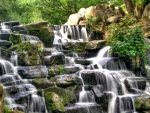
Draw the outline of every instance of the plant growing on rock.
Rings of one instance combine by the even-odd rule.
[[[140,24],[136,24],[136,22],[137,22],[135,18],[131,18],[125,17],[119,22],[121,23],[114,23],[109,26],[108,29],[109,32],[108,43],[111,47],[111,52],[121,57],[129,56],[130,57],[134,57],[138,55],[141,57],[145,64],[146,64],[146,51],[148,48],[147,42],[146,44],[141,28],[140,30]]]

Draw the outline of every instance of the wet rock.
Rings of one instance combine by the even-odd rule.
[[[44,48],[42,54],[42,56],[46,56],[50,55],[54,52],[56,52],[58,51],[54,48]]]
[[[79,58],[76,58],[75,61],[77,64],[86,65],[90,65],[92,62],[88,60]]]
[[[10,41],[9,39],[10,35],[9,33],[5,34],[7,33],[3,34],[0,34],[1,38],[1,40],[5,40]]]
[[[54,76],[64,74],[70,74],[75,73],[80,70],[81,70],[80,67],[72,65],[72,66],[58,65],[51,65],[53,66],[48,66],[48,73],[50,76]]]
[[[19,66],[17,69],[20,76],[21,74],[21,77],[30,79],[39,77],[42,78],[43,78],[47,77],[48,73],[48,70],[46,66],[21,66],[23,67]]]
[[[134,100],[135,104],[135,107],[136,111],[140,112],[145,111],[150,109],[150,96],[144,96],[140,97],[136,97]],[[147,113],[146,111],[145,113]]]
[[[31,30],[36,31],[40,31],[40,29],[47,26],[48,22],[44,21],[40,22],[37,22],[24,25],[24,27],[28,29],[29,31],[33,31]]]
[[[131,89],[134,88],[140,90],[145,90],[146,86],[146,82],[145,78],[139,77],[133,77],[135,78],[131,77],[127,77],[124,82],[127,89]]]
[[[42,28],[41,28],[38,34],[39,39],[43,42],[45,47],[53,47],[54,34],[53,29],[52,29],[49,27],[44,27]]]
[[[40,57],[38,53],[30,54],[27,52],[21,52],[23,53],[19,53],[18,56],[18,64],[24,66],[28,66],[39,65],[40,63]]]
[[[74,92],[70,90],[67,91],[67,88],[66,90],[62,88],[56,87],[49,87],[51,88],[47,88],[43,91],[45,91],[45,98],[46,104],[48,107],[48,111],[52,111],[51,110],[55,112],[55,111],[59,110],[57,111],[65,111],[65,109],[64,105],[70,104],[68,103],[71,101],[73,100],[71,99],[75,99]]]
[[[3,59],[9,60],[11,55],[11,51],[7,50],[9,49],[4,49],[0,47],[0,57]]]
[[[13,45],[11,41],[4,40],[0,40],[0,47],[7,48],[11,47]]]
[[[64,53],[59,52],[56,52],[52,53],[52,54],[48,56],[44,56],[43,59],[43,63],[46,65],[50,65],[57,64],[57,65],[61,64],[65,64],[65,57]]]
[[[1,25],[6,25],[10,27],[16,26],[21,24],[17,21],[10,21],[8,22],[2,22]]]
[[[56,81],[56,85],[60,87],[68,87],[74,85],[81,85],[82,83],[81,79],[78,77],[71,75],[59,75],[54,77],[54,81]]]
[[[37,78],[33,80],[32,83],[37,89],[44,89],[50,87],[55,86],[55,84],[46,78]]]
[[[89,41],[87,44],[87,48],[85,49],[91,50],[95,49],[99,49],[103,47],[105,45],[106,41],[107,40],[92,40],[94,41]]]
[[[68,42],[70,43],[66,43],[66,44],[62,46],[66,49],[68,49],[76,52],[77,53],[81,53],[85,51],[87,46],[87,42],[73,42],[75,43]]]

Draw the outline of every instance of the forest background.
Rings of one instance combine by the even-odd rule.
[[[94,6],[98,4],[112,4],[115,6],[119,6],[123,8],[123,10],[129,12],[127,13],[132,13],[134,9],[134,5],[135,6],[142,3],[143,4],[145,5],[148,4],[149,0],[0,0],[0,22],[9,21],[18,21],[24,24],[40,21],[46,21],[50,24],[56,25],[60,25],[66,23],[69,16],[70,15],[78,12],[80,8],[87,8],[90,6]]]

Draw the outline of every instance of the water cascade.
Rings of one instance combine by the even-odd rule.
[[[22,79],[17,73],[16,75],[13,65],[9,62],[4,60],[0,60],[0,66],[1,64],[0,73],[0,83],[2,83],[4,87],[5,97],[5,102],[6,100],[8,104],[11,109],[18,109],[25,112],[26,113],[46,113],[45,104],[42,97],[38,96],[37,94],[37,90],[33,85],[29,84],[27,80],[26,79]]]

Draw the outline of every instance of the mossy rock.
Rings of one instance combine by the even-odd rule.
[[[53,92],[46,92],[45,95],[45,99],[47,108],[49,112],[54,111],[65,111],[65,108],[63,103],[62,102],[62,101],[61,97],[57,94]]]
[[[53,30],[51,28],[47,27],[43,27],[39,32],[38,36],[40,40],[44,43],[44,46],[48,47],[52,47],[53,46],[54,34]]]
[[[54,86],[56,85],[54,83],[49,81],[48,79],[44,78],[37,78],[33,80],[32,83],[37,89],[43,89]]]
[[[44,92],[45,90],[45,94],[48,92],[53,92],[60,96],[62,103],[65,105],[69,104],[69,99],[68,94],[67,94],[65,89],[54,86],[55,87],[50,87],[45,89]]]
[[[69,42],[68,44],[64,45],[64,48],[69,49],[76,52],[77,53],[81,53],[85,51],[87,47],[87,42],[74,42],[76,43]]]
[[[143,111],[150,110],[150,96],[146,96],[142,97],[139,97],[135,98],[134,103],[135,101],[135,107],[137,111]]]
[[[30,31],[34,30],[32,31],[38,31],[44,27],[46,27],[48,23],[49,22],[43,21],[41,22],[36,22],[24,25],[24,27],[28,29]]]
[[[24,51],[28,51],[31,45],[30,42],[24,42],[13,46],[8,49],[11,51],[21,52]]]
[[[22,37],[21,36],[18,32],[14,32],[10,35],[9,39],[13,44],[14,45],[22,43]]]
[[[19,65],[30,66],[39,65],[40,63],[40,55],[39,57],[38,53],[30,54],[27,52],[21,52],[23,53],[19,53],[18,56],[18,63]]]

